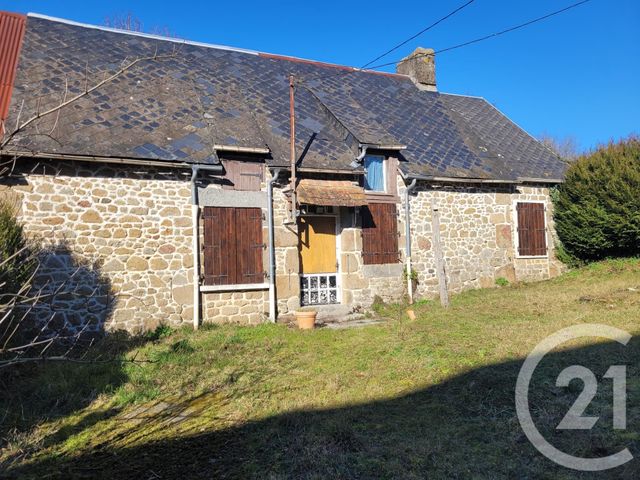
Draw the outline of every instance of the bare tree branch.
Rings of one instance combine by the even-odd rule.
[[[0,277],[0,369],[27,362],[66,361],[78,363],[141,362],[140,360],[106,359],[87,359],[88,348],[94,345],[94,337],[89,340],[88,347],[83,343],[86,336],[95,325],[91,320],[85,320],[72,334],[66,334],[68,330],[65,317],[62,326],[54,326],[57,316],[55,305],[58,297],[71,295],[74,301],[85,302],[94,297],[102,286],[96,286],[87,293],[69,285],[77,282],[80,266],[62,281],[55,284],[45,281],[34,287],[36,277],[43,269],[37,249],[32,251],[28,245],[11,253],[7,253],[6,258],[0,258],[0,271],[11,271],[12,263],[33,262],[33,271],[19,280],[20,284]],[[91,85],[88,61],[85,67],[83,82],[85,88],[70,98],[69,78],[65,77],[63,91],[56,106],[43,109],[43,96],[35,99],[35,112],[25,120],[25,98],[21,101],[17,111],[14,131],[7,132],[4,120],[0,125],[0,155],[11,156],[9,160],[0,163],[0,176],[12,175],[17,161],[22,153],[11,142],[19,136],[22,142],[30,137],[44,136],[62,145],[53,135],[59,126],[62,109],[87,96],[144,62],[164,60],[176,56],[181,45],[175,45],[170,53],[159,54],[157,44],[154,53],[147,56],[132,59],[125,57],[115,72],[103,71],[101,80]],[[45,129],[39,120],[50,115],[55,115],[51,125]],[[114,302],[117,297],[107,290],[105,310]],[[38,324],[24,328],[32,315]],[[41,308],[53,312],[48,317],[42,318]],[[38,162],[30,171],[35,172],[40,167]],[[87,348],[81,355],[77,352],[80,347]],[[58,169],[53,175],[57,175],[62,171]]]
[[[38,99],[36,114],[21,124],[12,132],[7,135],[0,143],[0,151],[4,149],[18,133],[41,118],[56,112],[86,96],[96,90],[118,77],[140,63],[151,60],[155,61],[168,58],[175,56],[175,48],[172,53],[164,55],[158,55],[157,48],[152,56],[142,57],[136,59],[125,65],[111,75],[105,78],[83,92],[69,99],[66,99],[66,88],[65,91],[65,100],[55,106],[40,113],[40,99]]]

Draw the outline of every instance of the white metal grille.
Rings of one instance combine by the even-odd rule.
[[[301,276],[301,305],[313,305],[334,304],[338,303],[337,278],[337,274],[305,274]]]

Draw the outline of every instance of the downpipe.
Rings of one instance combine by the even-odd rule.
[[[411,218],[410,209],[410,193],[416,188],[417,179],[414,178],[410,184],[406,187],[404,196],[405,204],[405,249],[407,280],[407,290],[410,304],[413,304],[412,270],[411,258],[412,254],[411,249],[411,236],[410,222]]]
[[[276,303],[275,280],[275,251],[274,228],[273,195],[273,185],[277,180],[280,173],[281,169],[273,169],[272,176],[268,183],[267,189],[268,200],[267,205],[269,248],[268,254],[269,270],[269,319],[272,323],[276,323]]]
[[[217,173],[222,173],[222,165],[212,166],[192,165],[191,186],[192,236],[193,274],[193,327],[195,331],[199,328],[200,320],[200,267],[199,244],[199,209],[197,185],[196,183],[198,174],[201,170]]]

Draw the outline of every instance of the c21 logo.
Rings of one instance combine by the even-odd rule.
[[[530,413],[528,393],[530,384],[534,371],[543,358],[556,347],[568,341],[584,337],[602,337],[614,340],[623,345],[627,344],[632,337],[629,333],[611,326],[596,324],[584,324],[565,328],[548,337],[538,344],[525,360],[517,379],[515,395],[517,415],[524,433],[533,445],[544,455],[559,465],[576,470],[585,471],[600,471],[615,468],[628,462],[633,459],[631,452],[626,448],[614,454],[599,458],[584,458],[571,455],[561,451],[549,443],[538,430],[534,423]],[[556,386],[566,387],[575,378],[581,379],[584,384],[583,390],[557,427],[557,429],[591,429],[600,418],[582,415],[595,396],[598,388],[598,382],[593,372],[584,366],[574,365],[564,369],[556,378]],[[613,429],[626,429],[626,367],[622,365],[612,365],[603,377],[612,379],[613,397]]]

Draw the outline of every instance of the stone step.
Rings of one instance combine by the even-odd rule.
[[[364,318],[364,315],[362,319],[354,319],[337,322],[326,323],[324,327],[331,329],[342,329],[362,327],[372,325],[380,324],[385,322],[385,320],[379,319]]]
[[[317,324],[327,324],[341,323],[361,320],[365,318],[364,314],[358,312],[354,312],[352,305],[336,304],[332,305],[317,305],[312,307],[318,312],[316,319]],[[293,312],[289,314],[279,316],[278,322],[287,323],[295,322],[295,316]]]
[[[333,305],[319,305],[314,307],[318,313],[317,317],[316,317],[318,321],[324,321],[330,318],[338,318],[345,317],[351,314],[353,309],[351,305],[337,304]]]

